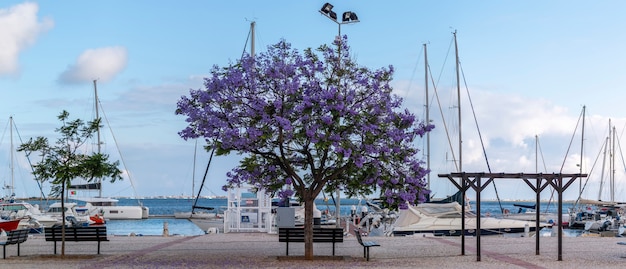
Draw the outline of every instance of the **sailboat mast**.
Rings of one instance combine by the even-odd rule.
[[[614,202],[615,200],[615,196],[614,198],[615,192],[615,157],[616,151],[615,153],[616,141],[616,129],[614,125],[612,128],[612,140],[611,147],[612,145],[610,164],[611,169],[610,184],[610,196],[611,200],[609,201]]]
[[[610,142],[611,130],[611,121],[609,118],[609,122],[608,135],[607,135],[604,147],[603,156],[602,170],[601,175],[599,188],[598,193],[598,200],[602,200],[602,192],[604,180],[606,164],[607,151],[609,151],[610,151],[611,145],[610,147],[611,140]],[[610,155],[611,153],[609,152],[609,164],[610,162]]]
[[[94,89],[95,107],[95,118],[97,119],[101,118],[99,116],[99,107],[98,102],[99,102],[97,90],[97,80],[93,80]],[[101,151],[101,135],[100,128],[98,125],[97,132],[97,153],[99,154]],[[102,197],[102,188],[101,183],[102,179],[98,177],[97,182],[99,186],[98,193],[98,197]]]
[[[586,106],[583,106],[582,116],[582,120],[581,139],[581,147],[580,158],[579,169],[579,173],[582,174],[583,168],[583,158],[584,150],[583,152],[584,146],[584,136],[585,124],[585,120]],[[582,180],[579,180],[579,193],[582,193]]]
[[[254,21],[252,21],[250,26],[251,28],[251,46],[250,48],[251,50],[250,54],[253,59],[255,56],[255,26],[256,22]]]
[[[11,178],[11,183],[10,190],[11,190],[9,195],[12,196],[15,194],[14,172],[14,153],[13,134],[13,119],[11,115],[10,120],[10,137],[11,143],[10,150],[10,154],[11,162],[10,160]]]
[[[456,67],[457,92],[458,120],[458,125],[459,131],[458,129],[459,136],[458,140],[459,144],[459,163],[458,167],[459,169],[458,173],[463,171],[462,164],[462,140],[461,109],[461,101],[460,78],[460,66],[458,50],[456,30],[453,32],[454,38],[455,49]]]
[[[428,67],[427,48],[427,44],[423,44],[424,48],[425,66],[425,117],[426,124],[430,124],[429,111],[429,95],[428,84],[429,86],[428,79]],[[426,136],[427,146],[427,169],[430,170],[430,132],[427,132]],[[428,173],[427,176],[427,188],[430,189],[430,173]]]

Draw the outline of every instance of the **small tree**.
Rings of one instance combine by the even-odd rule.
[[[71,186],[71,180],[77,178],[84,178],[90,182],[97,178],[109,177],[112,182],[122,179],[121,175],[122,171],[118,169],[119,161],[111,163],[108,162],[109,155],[98,153],[92,153],[88,154],[82,153],[82,147],[94,134],[100,127],[100,118],[86,123],[79,119],[70,121],[68,112],[64,110],[59,114],[58,118],[63,125],[55,130],[62,136],[53,144],[49,144],[48,139],[44,137],[30,138],[29,141],[19,146],[17,150],[26,152],[29,154],[33,152],[39,152],[41,157],[41,161],[33,166],[33,173],[38,180],[45,181],[50,181],[53,186],[51,195],[55,195],[61,199],[62,215],[62,236],[61,255],[65,255],[65,209],[64,194],[67,186]]]
[[[175,113],[187,116],[188,126],[178,134],[184,139],[204,137],[220,156],[234,151],[246,155],[239,165],[228,174],[228,182],[224,189],[246,183],[282,195],[290,195],[293,189],[305,206],[305,259],[313,259],[312,227],[314,199],[323,191],[331,192],[340,189],[349,196],[372,194],[375,190],[379,190],[386,206],[398,208],[423,201],[428,193],[424,177],[428,172],[417,157],[418,149],[414,148],[413,140],[431,130],[435,126],[415,121],[415,116],[406,110],[400,110],[402,100],[391,93],[392,67],[372,71],[355,63],[350,57],[345,36],[338,51],[324,45],[317,50],[321,56],[309,48],[302,54],[283,41],[269,47],[268,51],[256,57],[247,56],[225,68],[214,67],[204,82],[205,90],[190,90],[190,96],[181,96]]]

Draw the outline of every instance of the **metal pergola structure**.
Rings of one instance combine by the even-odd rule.
[[[458,172],[459,173],[441,174],[437,175],[441,178],[448,178],[463,194],[463,200],[465,201],[466,195],[466,191],[471,188],[476,191],[476,215],[477,261],[481,261],[481,229],[480,225],[481,193],[488,185],[496,179],[521,179],[536,193],[536,217],[535,224],[537,233],[539,232],[540,218],[540,193],[548,186],[552,186],[558,195],[558,219],[557,223],[558,227],[558,261],[562,261],[562,216],[563,192],[577,179],[587,177],[587,174],[569,174],[555,173],[551,174],[537,173],[486,173],[482,172],[478,173]],[[462,206],[462,214],[461,255],[465,255],[465,206]],[[540,255],[540,236],[535,236],[536,240],[536,255]],[[460,185],[456,179],[460,179]],[[535,182],[530,181],[535,178]]]

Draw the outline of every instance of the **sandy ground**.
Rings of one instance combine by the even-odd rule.
[[[6,247],[7,259],[0,261],[0,268],[192,268],[389,268],[593,268],[626,268],[626,246],[616,243],[626,241],[626,238],[604,237],[563,237],[562,260],[558,261],[558,241],[556,237],[540,237],[540,254],[536,255],[536,238],[481,237],[480,262],[477,253],[477,239],[470,237],[465,238],[465,255],[461,255],[461,237],[370,237],[364,239],[377,241],[382,247],[371,247],[369,263],[363,257],[363,249],[353,236],[346,237],[344,242],[336,244],[336,254],[340,259],[328,259],[332,254],[331,243],[316,243],[314,253],[318,258],[312,261],[297,259],[284,259],[286,243],[278,243],[278,235],[254,233],[229,233],[197,236],[173,236],[169,237],[151,236],[136,237],[120,236],[109,236],[110,241],[101,243],[101,255],[97,255],[97,242],[67,242],[65,258],[53,254],[54,242],[46,242],[42,236],[33,236],[21,245],[20,257],[16,256],[17,248],[13,245]],[[289,256],[303,256],[305,246],[301,243],[290,243]]]

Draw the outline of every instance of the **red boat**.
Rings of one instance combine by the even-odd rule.
[[[6,231],[12,231],[17,229],[20,221],[19,219],[14,219],[16,220],[0,220],[0,229]]]
[[[106,223],[105,219],[100,215],[98,214],[94,214],[96,215],[90,216],[90,220],[94,223],[91,224],[96,225],[102,225]]]

